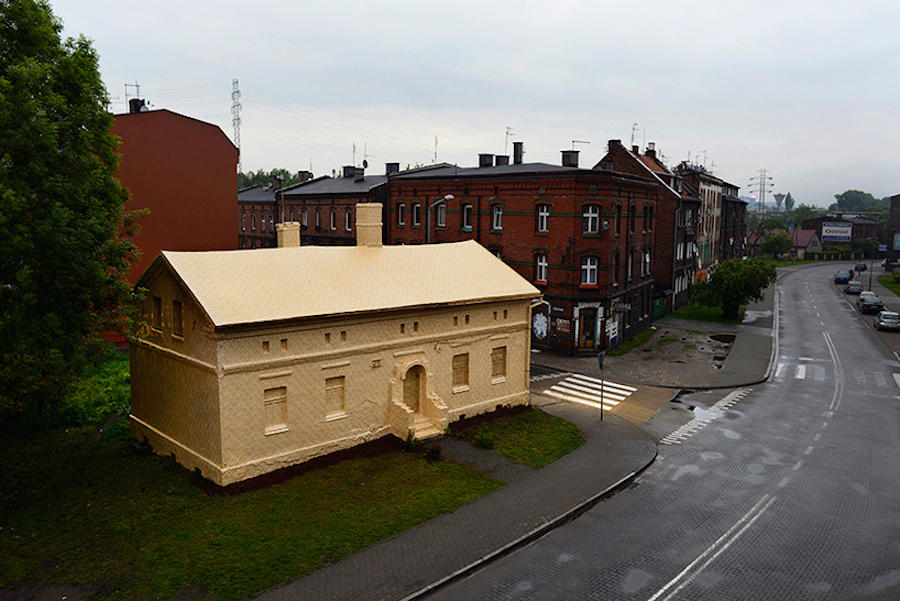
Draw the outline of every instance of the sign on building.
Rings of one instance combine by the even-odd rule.
[[[851,241],[852,233],[852,223],[840,222],[824,222],[822,226],[822,238],[823,242],[847,242]]]

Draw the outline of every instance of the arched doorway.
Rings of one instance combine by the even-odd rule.
[[[423,387],[424,389],[425,371],[421,365],[413,365],[406,373],[404,380],[404,403],[417,414],[420,410],[420,403]]]

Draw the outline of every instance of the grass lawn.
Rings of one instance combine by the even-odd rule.
[[[896,295],[900,296],[900,284],[895,282],[892,275],[889,274],[885,275],[881,275],[877,276],[877,281],[885,287]]]
[[[125,415],[94,445],[86,444],[97,430],[97,425],[5,434],[0,456],[0,558],[0,589],[24,580],[99,587],[92,599],[139,600],[165,598],[241,599],[286,580],[290,580],[500,488],[503,484],[450,460],[428,461],[423,452],[405,451],[399,440],[395,449],[370,456],[356,456],[311,469],[276,484],[235,495],[209,496],[193,482],[193,475],[170,459],[136,451],[131,444]],[[550,463],[582,443],[582,434],[572,425],[533,408],[515,415],[480,424],[493,435],[494,450],[534,467]],[[121,403],[122,363],[89,374],[92,381],[76,388],[91,402],[71,400],[73,415],[84,415],[93,420],[100,408]],[[105,395],[119,400],[96,399]]]
[[[656,326],[650,326],[618,345],[607,353],[610,356],[621,356],[640,346],[652,338],[652,337],[659,328]]]
[[[709,307],[689,304],[669,314],[666,316],[678,319],[704,321],[735,324],[740,324],[745,311],[745,307],[740,307],[738,319],[727,319],[722,316],[722,309],[718,307]]]
[[[570,423],[550,415],[536,408],[529,408],[520,413],[483,422],[476,419],[471,423],[461,422],[450,426],[451,434],[478,446],[490,449],[519,463],[536,468],[540,468],[553,462],[580,446],[584,443],[584,434],[576,427]]]

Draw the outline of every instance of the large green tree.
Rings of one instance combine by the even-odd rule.
[[[295,184],[299,181],[297,172],[292,173],[283,168],[275,168],[270,171],[266,171],[265,169],[261,169],[256,172],[251,171],[246,174],[242,172],[238,174],[238,190],[255,185],[267,186],[271,184],[272,178],[280,178],[282,187]]]
[[[760,253],[767,255],[771,254],[776,259],[782,254],[790,252],[795,247],[791,238],[785,231],[777,234],[767,234],[759,249]]]
[[[48,416],[57,407],[68,384],[103,346],[102,333],[124,328],[132,290],[123,277],[136,252],[129,235],[133,226],[122,214],[128,192],[114,179],[119,160],[117,139],[110,133],[112,118],[106,109],[109,97],[98,72],[98,57],[85,37],[61,39],[61,25],[45,0],[0,0],[0,263],[0,414],[25,416],[36,421]]]
[[[740,307],[751,301],[759,301],[764,298],[765,290],[776,278],[776,270],[769,262],[761,258],[747,259],[733,259],[722,262],[712,272],[707,281],[695,283],[691,301],[701,305],[722,308],[724,317],[733,319],[738,318]]]

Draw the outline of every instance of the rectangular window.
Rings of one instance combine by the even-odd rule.
[[[445,227],[446,223],[446,208],[443,203],[438,206],[436,212],[436,219],[438,227]]]
[[[506,377],[506,362],[507,350],[505,346],[492,349],[491,357],[492,359],[492,380],[494,383],[498,382],[505,381]]]
[[[469,382],[469,355],[466,353],[453,356],[452,363],[452,388],[454,392],[459,391],[467,390]]]
[[[502,223],[503,209],[501,205],[496,204],[492,206],[492,230],[502,230]]]
[[[348,210],[345,215],[345,230],[347,231],[351,231],[352,229],[352,213]]]
[[[537,282],[547,283],[547,278],[548,264],[547,255],[541,254],[536,257],[535,278]]]
[[[397,222],[398,226],[405,226],[405,205],[401,203],[397,207]]]
[[[594,257],[587,257],[582,259],[581,264],[581,285],[586,286],[590,286],[597,285],[597,274],[598,260]]]
[[[550,209],[548,205],[538,205],[537,210],[537,232],[549,232],[549,219]]]
[[[242,231],[246,231],[246,215],[241,215],[241,229]]]
[[[301,210],[301,224],[303,228],[307,227],[308,223],[308,214],[306,209]]]
[[[471,231],[472,225],[472,204],[464,204],[462,207],[462,229],[469,231]]]
[[[251,231],[256,231],[256,219],[255,215],[252,215],[251,218]]]
[[[286,387],[277,387],[279,388],[265,389],[264,394],[265,434],[268,435],[283,432],[288,430],[287,418]]]
[[[336,227],[336,215],[335,211],[331,211],[330,214],[330,229],[335,231]]]
[[[583,234],[595,234],[599,232],[599,207],[595,205],[588,205],[583,208]]]
[[[321,228],[321,218],[319,210],[316,210],[315,219],[315,226],[317,229]]]
[[[152,328],[158,331],[162,331],[162,304],[161,297],[154,296],[152,299]]]
[[[179,301],[173,301],[172,305],[173,313],[173,336],[183,337],[183,326],[182,303]]]
[[[345,414],[345,376],[339,376],[326,379],[326,417],[333,416],[337,416]]]
[[[411,205],[412,221],[412,227],[419,227],[421,224],[421,205],[418,203],[414,203]]]

